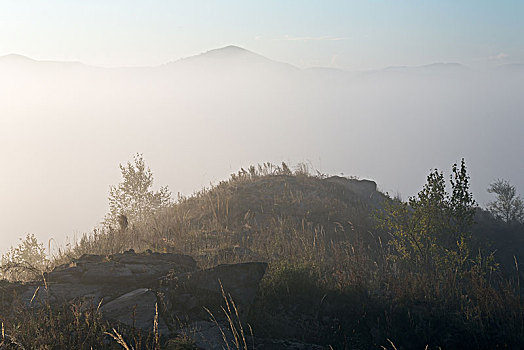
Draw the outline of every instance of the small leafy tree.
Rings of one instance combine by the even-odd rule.
[[[1,268],[3,277],[12,280],[26,281],[37,279],[46,268],[49,262],[43,244],[38,242],[37,238],[32,234],[27,234],[25,238],[20,240],[19,246],[11,247],[9,251],[1,257],[2,264]]]
[[[511,185],[507,180],[497,179],[495,182],[491,183],[489,188],[486,190],[490,193],[493,193],[497,196],[496,199],[488,204],[488,210],[496,217],[507,223],[514,222],[524,222],[524,202],[521,197],[517,195],[515,186]]]
[[[120,164],[120,168],[123,180],[117,186],[111,186],[109,194],[109,212],[106,216],[104,221],[105,227],[120,227],[120,229],[125,230],[129,224],[142,222],[152,215],[157,210],[167,206],[171,203],[170,192],[167,186],[161,188],[156,192],[152,190],[153,182],[153,175],[150,169],[145,164],[142,154],[136,154],[133,161],[124,165]]]
[[[427,178],[427,182],[417,196],[410,198],[408,202],[402,202],[397,199],[385,204],[384,210],[379,216],[379,225],[391,233],[392,237],[390,242],[393,248],[391,259],[405,264],[414,270],[434,272],[448,268],[462,268],[469,255],[468,243],[476,204],[469,189],[469,180],[463,159],[460,166],[453,164],[450,181],[452,190],[450,195],[446,190],[446,186],[443,174],[436,169],[430,172]]]

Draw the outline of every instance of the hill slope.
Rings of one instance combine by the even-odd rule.
[[[162,256],[181,258],[176,254],[158,254],[151,251],[186,253],[193,269],[204,268],[194,276],[227,270],[237,271],[240,266],[218,264],[238,262],[253,262],[242,266],[260,266],[266,272],[257,289],[249,278],[252,273],[232,272],[228,287],[247,283],[252,293],[249,311],[239,317],[239,322],[249,323],[259,344],[279,349],[302,345],[296,349],[314,348],[361,349],[388,348],[391,339],[398,348],[411,349],[432,348],[461,349],[522,348],[524,311],[517,275],[505,275],[486,256],[487,250],[478,250],[496,233],[505,239],[492,242],[504,248],[503,258],[522,245],[516,232],[523,227],[504,226],[482,211],[477,212],[478,223],[473,233],[478,245],[469,247],[471,254],[454,269],[450,262],[434,266],[405,263],[388,243],[392,236],[388,230],[377,229],[374,220],[376,212],[385,211],[394,201],[378,191],[373,181],[321,175],[311,176],[303,166],[293,172],[284,164],[277,166],[267,163],[261,166],[243,169],[229,179],[175,203],[142,222],[130,220],[128,228],[100,230],[86,236],[61,257],[64,264],[48,275],[49,291],[73,288],[78,281],[95,282],[104,290],[104,283],[119,283],[116,277],[133,282],[163,274],[170,268],[160,271],[157,263]],[[195,291],[183,283],[193,278],[189,272],[171,271],[158,295],[172,295],[162,311],[188,309],[202,321],[208,316],[198,305],[212,304],[220,311],[220,285],[216,280],[213,299],[207,289],[207,278],[194,277],[203,283]],[[21,318],[31,320],[27,329],[38,329],[42,313],[30,309],[19,315],[1,315],[14,324]],[[76,309],[66,303],[64,312],[52,310],[60,324],[68,324],[67,317],[74,318]],[[138,306],[148,310],[149,319],[153,317],[154,294],[148,292],[148,301]],[[68,338],[67,326],[53,330],[53,335]],[[85,337],[92,343],[103,337],[90,331]],[[37,287],[33,285],[25,297],[32,302]],[[55,284],[64,278],[70,283],[66,287]],[[36,338],[34,343],[24,338],[33,347],[41,347]],[[11,295],[12,286],[6,286],[3,291]],[[145,268],[138,258],[148,261]],[[79,260],[70,259],[88,253]],[[144,252],[136,254],[128,248]],[[154,274],[143,274],[150,269]]]

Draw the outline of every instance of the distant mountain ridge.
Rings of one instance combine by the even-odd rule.
[[[225,47],[214,49],[207,51],[198,55],[191,56],[187,58],[182,58],[182,60],[187,59],[192,59],[206,57],[206,58],[221,59],[227,59],[233,57],[249,57],[261,59],[265,61],[269,60],[269,59],[261,55],[240,47],[234,45],[230,45]]]
[[[387,71],[388,70],[398,70],[421,69],[467,69],[467,67],[462,64],[454,62],[437,62],[435,63],[427,64],[423,65],[411,66],[392,66],[384,68],[383,70]]]
[[[261,55],[237,46],[231,45],[225,47],[211,50],[200,54],[180,59],[161,66],[161,68],[186,68],[199,70],[203,68],[208,70],[211,69],[217,72],[242,69],[251,71],[255,73],[260,70],[267,71],[267,70],[279,73],[284,73],[300,71],[300,69],[290,64],[273,60]]]
[[[13,53],[1,56],[0,57],[0,61],[26,61],[37,62],[37,60],[35,60],[29,57],[22,55]]]
[[[235,45],[230,45],[206,51],[196,55],[185,57],[156,66],[116,67],[112,69],[130,68],[134,68],[138,69],[143,68],[153,68],[172,67],[177,65],[192,64],[197,64],[201,62],[214,62],[217,64],[240,64],[245,63],[263,65],[263,64],[276,65],[292,70],[308,71],[317,73],[324,73],[332,75],[338,73],[370,73],[375,74],[381,72],[419,72],[423,71],[434,72],[449,72],[470,71],[470,68],[460,63],[454,62],[437,62],[423,65],[411,66],[391,66],[380,69],[351,72],[346,70],[329,67],[318,67],[318,66],[301,69],[291,64],[273,60],[265,56]],[[42,63],[65,64],[83,66],[94,68],[104,68],[98,66],[72,61],[38,60],[20,54],[12,53],[0,57],[0,63]],[[511,70],[522,70],[524,67],[524,63],[515,63],[498,66],[498,69]]]

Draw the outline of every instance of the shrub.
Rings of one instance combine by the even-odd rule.
[[[27,234],[25,238],[20,240],[19,246],[9,248],[11,249],[6,254],[2,255],[1,261],[2,265],[1,267],[2,277],[11,280],[24,281],[33,280],[39,277],[45,270],[49,262],[47,258],[43,244],[38,242],[34,234]]]
[[[120,164],[123,181],[116,186],[110,187],[109,200],[110,211],[106,216],[104,221],[105,227],[120,227],[120,229],[125,230],[129,223],[139,223],[144,221],[152,215],[157,210],[168,206],[171,202],[169,189],[167,187],[162,187],[156,192],[152,190],[153,182],[153,175],[150,169],[146,167],[142,154],[135,154],[133,163],[129,162],[125,165]]]

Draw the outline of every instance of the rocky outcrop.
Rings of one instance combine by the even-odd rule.
[[[85,308],[97,308],[105,319],[125,326],[137,328],[151,332],[156,318],[161,335],[168,337],[187,332],[188,328],[193,330],[193,336],[203,348],[210,348],[208,337],[215,339],[217,335],[223,336],[219,325],[227,328],[226,316],[223,308],[228,302],[236,308],[229,316],[242,317],[247,314],[257,292],[261,280],[268,265],[262,262],[255,262],[221,265],[209,269],[199,270],[194,259],[187,255],[154,253],[150,251],[136,254],[133,250],[108,256],[92,255],[84,255],[68,264],[59,266],[45,276],[46,283],[19,286],[21,297],[26,306],[31,307],[64,302],[75,302]],[[194,331],[202,327],[202,332]],[[210,317],[215,318],[212,323]]]
[[[361,180],[337,176],[332,176],[322,180],[336,187],[337,191],[342,191],[344,195],[358,198],[365,203],[372,205],[374,207],[380,207],[386,198],[384,194],[377,190],[377,185],[374,181],[365,179]]]
[[[258,290],[258,286],[267,268],[267,264],[259,262],[225,265],[220,265],[213,268],[169,277],[164,279],[159,289],[164,297],[162,301],[171,314],[176,315],[178,320],[183,320],[187,322],[192,322],[209,319],[210,313],[217,318],[225,317],[222,308],[226,298],[233,301],[240,316],[247,314]],[[206,310],[201,306],[206,305]]]
[[[90,255],[84,255],[78,259],[73,260],[71,264],[62,265],[55,268],[52,272],[47,275],[48,282],[67,283],[96,284],[120,284],[143,285],[153,283],[161,277],[166,275],[171,272],[175,273],[197,271],[196,262],[192,257],[180,254],[164,253],[154,253],[148,250],[144,253],[138,254],[131,250],[120,254],[115,254],[110,256]]]
[[[157,297],[155,292],[147,288],[140,288],[125,294],[103,305],[100,310],[105,318],[122,323],[129,326],[133,326],[145,330],[152,330],[153,328],[154,320],[157,313]]]
[[[354,193],[360,196],[365,198],[370,197],[377,191],[377,185],[374,181],[368,180],[360,180],[337,176],[332,176],[324,180],[324,181],[341,185],[349,190]]]

